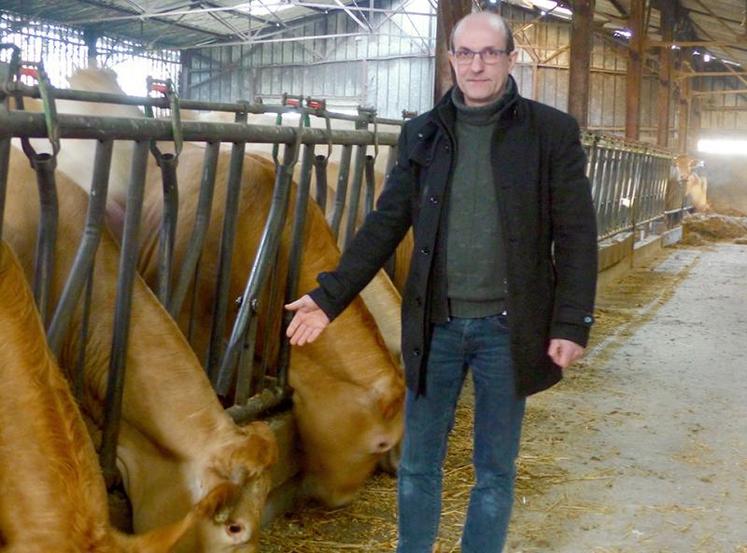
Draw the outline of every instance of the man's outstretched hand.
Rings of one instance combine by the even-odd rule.
[[[287,335],[290,339],[290,344],[301,346],[314,341],[329,324],[330,320],[324,312],[309,295],[305,295],[295,301],[285,305],[285,309],[296,312],[286,332]]]

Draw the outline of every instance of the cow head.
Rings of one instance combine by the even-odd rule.
[[[199,483],[201,494],[225,482],[230,482],[237,486],[238,491],[232,501],[223,505],[210,520],[204,521],[197,525],[197,541],[199,545],[199,551],[211,552],[216,551],[251,553],[257,552],[261,514],[272,483],[268,468],[278,459],[278,449],[274,436],[268,425],[263,422],[255,422],[238,430],[238,436],[212,451]]]
[[[401,382],[388,383],[385,387],[364,388],[348,382],[331,379],[326,379],[311,387],[297,388],[294,397],[294,411],[304,447],[303,457],[305,473],[304,492],[331,507],[341,506],[351,501],[357,491],[372,472],[381,458],[397,445],[402,436],[404,387]]]

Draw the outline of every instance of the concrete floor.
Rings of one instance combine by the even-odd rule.
[[[506,553],[747,553],[747,275],[747,246],[723,244],[692,248],[668,248],[647,266],[639,267],[600,294],[592,340],[585,359],[568,371],[562,384],[529,399],[518,466],[517,495]],[[381,475],[372,478],[352,505],[330,512],[311,504],[278,519],[263,533],[262,552],[329,553],[354,550],[392,551],[396,542],[396,503],[394,478]],[[470,433],[472,413],[468,386],[460,404],[445,467],[444,506],[439,540],[442,553],[459,551],[459,540],[472,475]]]
[[[591,348],[583,365],[569,373],[569,383],[542,399],[542,409],[556,413],[555,424],[566,424],[577,431],[567,433],[554,453],[566,472],[561,482],[524,504],[519,497],[509,549],[511,553],[545,551],[561,553],[612,552],[639,553],[747,553],[747,309],[747,246],[721,244],[694,250],[677,248],[663,262],[634,271],[652,281],[669,282],[643,301],[634,291],[628,297],[615,285],[599,299],[601,310],[627,310],[625,321]],[[574,378],[584,378],[584,371],[593,372],[590,385],[573,385]]]

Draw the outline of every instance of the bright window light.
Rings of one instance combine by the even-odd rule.
[[[700,139],[698,142],[698,151],[702,153],[721,155],[738,156],[747,157],[747,140],[743,139]]]

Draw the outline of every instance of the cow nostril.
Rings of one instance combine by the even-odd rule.
[[[389,442],[385,441],[381,441],[378,445],[378,451],[382,452],[386,451],[391,448],[391,446]]]
[[[243,530],[243,526],[239,524],[232,524],[228,525],[227,530],[229,534],[234,535],[241,533]]]

